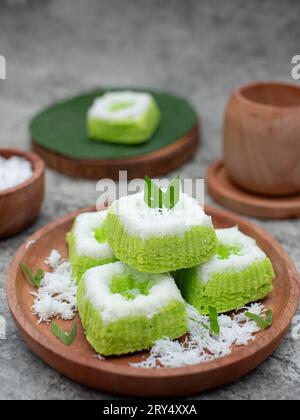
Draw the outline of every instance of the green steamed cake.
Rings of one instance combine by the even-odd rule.
[[[185,270],[181,270],[175,273],[175,280],[185,300],[199,310],[200,313],[209,314],[209,307],[215,307],[218,313],[224,313],[244,306],[249,303],[262,299],[272,292],[272,285],[275,274],[270,260],[265,254],[257,245],[253,239],[241,233],[235,226],[234,228],[216,230],[219,242],[217,253],[211,260],[202,265]]]
[[[152,209],[145,204],[143,192],[130,196],[124,197],[113,203],[109,211],[106,223],[107,240],[117,258],[141,272],[150,273],[163,273],[191,267],[208,261],[216,252],[217,240],[211,219],[204,212],[197,202],[186,194],[181,193],[179,203],[172,209]]]
[[[109,92],[96,99],[88,112],[87,119],[87,126],[88,136],[92,139],[106,142],[126,144],[136,144],[143,143],[150,139],[159,124],[160,118],[160,111],[153,97],[147,93],[127,91],[121,91],[119,92]]]
[[[71,232],[68,233],[67,238],[69,249],[69,258],[72,268],[72,273],[74,280],[78,283],[85,271],[92,267],[117,261],[106,239],[105,227],[104,223],[107,215],[107,211],[99,212],[83,213],[78,216],[75,221]]]
[[[150,348],[156,340],[166,337],[173,339],[179,338],[187,332],[187,322],[184,302],[173,278],[168,274],[152,275],[139,273],[121,262],[114,263],[95,267],[87,271],[82,278],[77,290],[77,305],[82,324],[85,331],[87,340],[96,351],[105,356],[125,354]]]

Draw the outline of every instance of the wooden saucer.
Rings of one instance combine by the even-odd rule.
[[[216,201],[225,207],[238,213],[259,218],[276,219],[285,219],[300,218],[300,195],[286,196],[281,198],[277,197],[265,197],[260,195],[256,195],[240,188],[237,186],[229,179],[224,162],[220,160],[215,162],[209,167],[207,175],[208,192]]]
[[[25,279],[19,267],[20,262],[24,261],[34,272],[38,267],[48,269],[43,262],[54,248],[67,258],[66,234],[71,227],[75,217],[82,211],[93,211],[94,208],[85,209],[56,220],[36,233],[19,249],[10,266],[7,279],[7,293],[10,310],[17,326],[26,343],[37,355],[57,371],[70,378],[81,383],[106,392],[135,396],[181,396],[207,390],[238,379],[258,366],[272,353],[281,342],[291,323],[297,308],[299,299],[299,286],[297,273],[293,263],[281,246],[268,234],[259,227],[235,215],[209,206],[206,211],[211,215],[216,228],[238,226],[245,233],[256,239],[259,245],[268,255],[272,261],[276,274],[273,293],[264,301],[265,305],[273,311],[274,321],[272,327],[257,334],[256,340],[243,347],[234,347],[232,353],[225,358],[210,362],[181,368],[140,369],[132,367],[129,363],[141,361],[149,352],[144,352],[101,360],[97,359],[94,352],[87,342],[78,316],[72,321],[58,321],[63,328],[68,329],[74,321],[78,327],[78,333],[71,347],[66,347],[54,337],[47,323],[37,324],[37,317],[31,313],[34,298],[31,294],[33,288]]]

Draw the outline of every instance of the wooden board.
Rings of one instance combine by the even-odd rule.
[[[143,178],[146,174],[152,177],[159,176],[175,169],[193,156],[198,146],[200,134],[198,118],[194,109],[185,99],[164,92],[150,91],[159,106],[161,114],[160,124],[150,140],[144,144],[134,145],[111,144],[91,140],[87,137],[86,128],[86,113],[96,97],[100,96],[106,90],[95,90],[55,104],[46,109],[32,119],[30,129],[33,150],[43,158],[47,165],[57,171],[76,178],[99,179],[103,178],[118,179],[120,171],[128,171],[128,179]]]
[[[259,218],[274,219],[283,219],[300,218],[300,194],[296,195],[281,197],[267,197],[260,195],[256,195],[240,188],[231,181],[228,175],[225,165],[223,161],[215,161],[209,168],[207,175],[207,179],[208,191],[212,198],[225,207],[238,213]]]
[[[75,159],[66,157],[60,154],[51,151],[37,144],[32,139],[32,148],[45,162],[49,167],[59,172],[74,178],[95,179],[107,178],[117,180],[119,176],[120,171],[128,171],[128,179],[143,178],[147,175],[153,178],[171,172],[195,155],[199,142],[199,123],[191,131],[171,145],[151,153],[137,157],[115,160]]]
[[[66,376],[81,383],[106,392],[136,396],[177,396],[195,393],[210,389],[235,380],[252,370],[265,360],[281,342],[289,327],[297,308],[299,297],[299,284],[296,270],[290,258],[279,244],[268,234],[259,227],[232,214],[221,210],[209,207],[205,210],[213,217],[213,222],[217,228],[238,225],[243,232],[252,236],[271,258],[276,274],[273,293],[265,300],[265,305],[273,310],[274,322],[271,328],[257,334],[256,340],[243,347],[234,348],[232,354],[219,360],[182,368],[140,369],[131,367],[128,363],[141,361],[147,352],[98,360],[85,339],[78,315],[75,320],[79,331],[71,347],[66,347],[53,336],[47,324],[37,324],[37,318],[30,312],[33,303],[32,288],[25,279],[19,268],[19,262],[24,261],[33,269],[45,266],[44,261],[54,247],[67,257],[67,249],[65,235],[79,211],[57,220],[40,230],[26,241],[37,241],[28,249],[25,244],[19,249],[9,269],[7,281],[7,291],[9,307],[19,331],[27,344],[38,356],[55,369]],[[74,321],[59,321],[67,330]],[[91,207],[83,211],[92,211]]]

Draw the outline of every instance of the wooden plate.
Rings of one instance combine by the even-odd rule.
[[[273,293],[266,299],[265,304],[274,311],[274,325],[268,330],[258,333],[256,340],[245,347],[234,348],[231,355],[216,361],[182,368],[140,369],[131,367],[127,363],[140,361],[147,352],[121,357],[112,357],[102,361],[96,358],[93,351],[85,339],[78,315],[75,320],[79,331],[71,347],[66,347],[53,336],[47,324],[38,325],[36,317],[31,314],[33,299],[30,293],[33,289],[25,280],[19,268],[19,262],[24,261],[32,268],[45,267],[44,260],[54,248],[58,249],[63,255],[67,256],[65,237],[79,211],[57,220],[37,232],[27,241],[37,241],[28,248],[25,243],[18,251],[11,265],[8,273],[7,290],[9,306],[17,326],[26,343],[38,356],[55,369],[66,376],[81,383],[106,392],[137,396],[176,396],[200,392],[236,380],[262,363],[279,345],[290,325],[297,308],[299,297],[299,285],[296,270],[290,258],[278,243],[268,234],[258,227],[228,212],[208,207],[207,212],[212,216],[216,227],[229,227],[237,224],[242,231],[254,237],[272,260],[276,273]],[[74,321],[59,321],[67,330]],[[83,211],[94,210],[90,208]]]
[[[267,197],[249,192],[238,187],[229,178],[224,162],[220,160],[213,163],[209,168],[207,176],[208,191],[212,198],[225,207],[238,213],[259,218],[276,219],[283,219],[300,218],[300,194],[296,195],[282,197]]]
[[[146,174],[152,177],[158,176],[172,171],[194,155],[199,142],[199,123],[195,110],[185,99],[164,92],[150,91],[159,106],[161,114],[161,122],[149,142],[139,145],[130,145],[112,144],[94,141],[88,138],[86,132],[86,113],[96,97],[103,94],[106,90],[95,90],[55,104],[51,106],[33,118],[30,125],[30,130],[33,150],[43,158],[47,165],[57,171],[76,178],[99,179],[103,178],[118,179],[120,171],[128,171],[128,179],[143,178]],[[116,89],[106,89],[110,91]]]

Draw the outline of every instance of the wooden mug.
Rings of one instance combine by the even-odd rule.
[[[239,186],[254,193],[271,196],[281,196],[295,194],[300,192],[300,87],[291,84],[276,82],[258,82],[240,87],[234,92],[229,100],[225,114],[224,131],[224,159],[228,173],[232,181]]]

